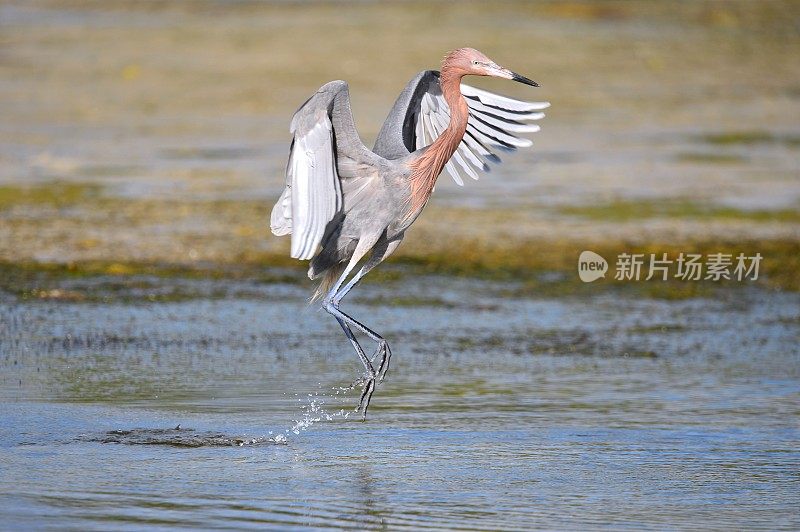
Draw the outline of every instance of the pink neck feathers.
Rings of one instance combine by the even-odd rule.
[[[460,83],[464,73],[459,69],[449,68],[447,59],[442,68],[440,82],[441,89],[450,111],[450,120],[446,129],[424,152],[420,157],[411,163],[412,171],[410,178],[410,217],[422,209],[432,193],[436,180],[447,162],[456,150],[466,131],[469,113],[467,105],[460,90]]]

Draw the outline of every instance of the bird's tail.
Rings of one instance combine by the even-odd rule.
[[[346,263],[337,263],[324,272],[321,279],[308,303],[312,303],[324,297],[332,288],[342,274],[346,266]]]

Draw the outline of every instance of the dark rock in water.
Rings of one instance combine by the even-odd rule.
[[[168,429],[137,428],[128,430],[113,430],[97,435],[86,435],[78,438],[82,441],[131,445],[162,445],[176,447],[220,447],[286,443],[285,440],[271,437],[246,437],[230,436],[216,432],[199,432],[191,428],[183,429],[179,424],[177,427]]]

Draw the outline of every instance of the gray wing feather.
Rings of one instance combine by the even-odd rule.
[[[291,234],[291,257],[303,260],[311,259],[316,253],[330,223],[343,208],[342,179],[365,177],[364,168],[377,165],[377,159],[362,143],[353,123],[347,84],[341,80],[325,84],[295,114],[289,127],[293,137],[286,173],[286,187],[273,209],[271,216],[271,230],[277,236]],[[354,185],[357,191],[363,184],[356,178]]]
[[[392,160],[404,157],[417,149],[416,140],[419,136],[416,131],[419,120],[417,119],[422,98],[429,90],[439,90],[439,72],[431,70],[426,70],[418,73],[406,86],[398,97],[383,124],[373,148],[374,153],[384,158]]]

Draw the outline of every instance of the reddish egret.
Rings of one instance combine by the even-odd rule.
[[[408,83],[388,115],[372,151],[363,144],[353,123],[347,82],[335,80],[324,85],[295,112],[289,129],[293,136],[286,173],[286,186],[271,214],[271,230],[276,236],[291,234],[291,257],[310,261],[309,278],[321,280],[312,299],[323,297],[323,308],[336,318],[366,369],[358,408],[364,419],[377,381],[382,382],[390,363],[391,351],[384,338],[340,309],[341,300],[363,276],[393,253],[427,203],[439,175],[444,168],[462,186],[461,172],[477,180],[479,171],[489,171],[488,162],[500,162],[495,151],[508,151],[533,144],[513,133],[538,131],[539,126],[527,122],[543,118],[541,111],[550,104],[518,101],[460,83],[465,75],[490,76],[512,80],[536,87],[536,82],[502,67],[475,49],[463,48],[446,54],[440,72],[429,70],[420,73]],[[368,358],[352,331],[356,329],[378,344],[373,356]],[[348,282],[344,283],[364,256],[364,263]],[[372,362],[380,355],[377,371]]]

